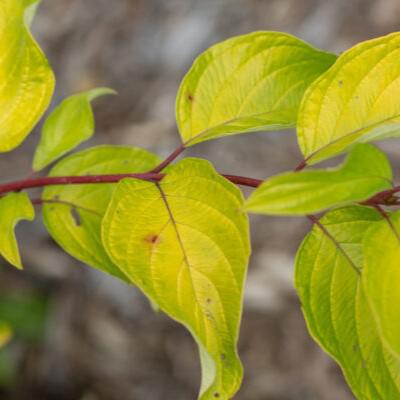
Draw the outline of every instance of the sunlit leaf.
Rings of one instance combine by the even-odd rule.
[[[34,171],[39,171],[68,152],[73,149],[81,143],[89,139],[94,133],[95,125],[91,102],[98,97],[108,94],[116,94],[113,90],[106,88],[98,88],[86,92],[74,95],[64,100],[48,117],[43,127],[41,139],[34,156],[33,167]]]
[[[395,212],[389,221],[385,220],[370,230],[364,242],[365,264],[365,271],[363,275],[363,284],[366,294],[379,325],[381,333],[387,343],[399,361],[400,359],[400,272],[399,268],[400,264],[400,212]]]
[[[390,353],[385,346],[362,288],[361,277],[364,273],[363,262],[367,257],[363,252],[362,242],[368,229],[379,222],[383,218],[375,210],[359,206],[352,206],[346,208],[335,210],[326,215],[321,221],[327,232],[323,232],[319,226],[314,226],[311,233],[307,236],[299,250],[296,262],[296,286],[310,333],[319,344],[339,363],[352,390],[359,400],[383,400],[400,398],[400,363]]]
[[[392,171],[388,160],[383,152],[368,144],[360,144],[355,146],[344,163],[339,168],[324,170],[317,170],[286,173],[270,178],[254,191],[246,203],[246,209],[251,212],[265,214],[303,215],[318,212],[331,207],[365,200],[378,192],[391,188]]]
[[[305,90],[318,76],[329,68],[336,59],[335,55],[319,51],[306,43],[288,34],[276,32],[256,32],[227,40],[210,48],[198,58],[184,79],[179,90],[176,107],[177,122],[183,142],[189,145],[219,137],[247,132],[282,129],[295,126],[299,104]]]
[[[12,193],[0,198],[0,254],[11,264],[20,269],[22,269],[22,265],[20,257],[17,243],[14,231],[16,224],[21,220],[33,220],[35,215],[34,209],[28,196],[24,191],[19,193]]]
[[[46,58],[28,30],[25,19],[26,6],[31,14],[27,18],[33,17],[31,7],[35,6],[35,1],[23,0],[2,0],[0,6],[0,66],[0,152],[10,151],[19,145],[32,130],[48,106],[54,89],[54,76]]]
[[[298,127],[298,138],[300,147],[308,163],[312,164],[336,155],[346,150],[356,142],[365,142],[400,135],[400,33],[395,33],[390,35],[358,44],[340,56],[334,66],[310,86],[305,95],[299,112]]]
[[[13,333],[12,327],[6,322],[2,321],[0,321],[0,349],[7,345],[10,341],[12,339]]]
[[[43,206],[44,222],[49,232],[56,242],[68,253],[85,263],[125,280],[125,276],[111,261],[103,249],[100,236],[101,220],[117,184],[70,185],[47,187],[43,193],[43,200],[49,202]],[[50,176],[110,174],[147,172],[156,166],[160,161],[158,157],[144,150],[130,147],[108,146],[99,146],[73,154],[62,160],[52,169]]]
[[[247,215],[243,211],[243,197],[238,188],[217,174],[207,161],[195,159],[186,159],[171,167],[166,177],[158,184],[132,179],[124,180],[118,185],[103,221],[102,236],[105,247],[111,258],[142,291],[167,314],[187,327],[199,345],[203,374],[200,399],[205,400],[230,399],[238,389],[242,378],[242,368],[236,349],[242,306],[243,285],[250,251]]]

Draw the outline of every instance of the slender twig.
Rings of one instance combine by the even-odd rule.
[[[182,144],[175,150],[162,162],[150,172],[154,173],[158,173],[160,172],[172,162],[180,155],[181,155],[186,148],[184,144]]]
[[[0,196],[10,192],[17,192],[26,189],[30,189],[40,187],[65,185],[88,184],[115,183],[126,178],[134,178],[148,181],[159,182],[166,174],[152,173],[121,174],[107,175],[70,176],[46,177],[28,179],[0,184]],[[236,184],[252,187],[258,187],[262,182],[262,180],[234,175],[222,175],[227,179]]]

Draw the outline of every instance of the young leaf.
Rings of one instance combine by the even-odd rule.
[[[295,126],[298,108],[305,89],[335,62],[336,56],[318,50],[306,43],[288,34],[276,32],[256,32],[227,40],[210,48],[198,58],[184,79],[179,90],[176,105],[176,116],[182,140],[187,146],[219,137],[247,132],[281,129]]]
[[[54,89],[54,76],[46,58],[28,30],[25,20],[25,13],[26,7],[32,7],[33,1],[23,0],[2,0],[0,11],[0,54],[0,79],[3,83],[0,88],[0,109],[2,113],[0,117],[0,152],[10,151],[19,145],[31,131],[41,117],[48,106]]]
[[[94,134],[94,118],[91,105],[91,102],[98,97],[109,94],[115,94],[115,91],[107,88],[98,88],[86,92],[74,95],[64,100],[48,117],[43,127],[41,139],[34,156],[33,164],[33,168],[36,172],[42,169],[83,142],[89,139]]]
[[[334,66],[311,85],[305,95],[299,112],[298,127],[298,138],[300,147],[309,165],[334,156],[346,150],[355,142],[364,142],[397,136],[400,132],[400,33],[395,33],[387,36],[360,43],[340,56]]]
[[[83,262],[126,281],[126,277],[111,261],[104,250],[100,237],[101,221],[115,188],[117,184],[86,185],[71,185],[47,187],[43,193],[43,200],[49,202],[43,206],[43,215],[46,228],[57,243],[69,254]],[[142,149],[128,147],[110,146],[99,146],[76,153],[60,161],[50,172],[50,176],[70,176],[146,172],[158,165],[160,161],[158,157]]]
[[[363,244],[365,256],[365,268],[363,276],[363,285],[368,299],[380,328],[380,332],[399,361],[400,359],[400,272],[399,268],[400,252],[400,212],[398,211],[391,216],[390,221],[385,220],[371,229],[368,233]]]
[[[207,161],[195,159],[186,159],[171,167],[164,179],[158,184],[146,181],[127,179],[120,182],[114,194],[103,221],[102,233],[103,243],[110,257],[145,294],[167,314],[187,327],[197,342],[200,350],[203,377],[200,396],[201,400],[230,399],[239,388],[242,377],[242,368],[236,349],[242,306],[243,287],[250,250],[247,215],[243,212],[243,197],[238,188],[217,174]]]
[[[27,194],[23,192],[18,193],[12,193],[0,198],[0,253],[9,263],[22,270],[22,265],[16,240],[14,230],[17,223],[21,220],[26,220],[33,221],[35,214],[34,209]]]
[[[254,191],[246,203],[246,209],[251,212],[265,214],[302,215],[319,212],[330,207],[342,205],[353,202],[365,200],[377,193],[391,187],[392,171],[385,154],[370,144],[360,144],[354,147],[346,160],[339,168],[327,170],[319,170],[285,173],[267,180],[259,188]]]
[[[323,349],[329,353],[340,365],[348,382],[356,397],[361,400],[383,400],[400,398],[400,363],[386,349],[362,288],[361,277],[364,273],[362,242],[368,228],[379,223],[381,217],[375,210],[358,205],[329,212],[321,221],[326,231],[315,225],[300,247],[296,260],[295,283],[302,305],[303,311],[310,333]]]

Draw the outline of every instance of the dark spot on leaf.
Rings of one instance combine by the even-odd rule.
[[[55,200],[59,200],[60,199],[59,195],[56,195],[52,198]]]
[[[188,101],[193,102],[194,100],[194,98],[192,94],[188,93],[187,94],[186,96]]]
[[[209,305],[212,301],[210,298],[207,298],[206,301]]]
[[[342,86],[344,82],[343,80],[339,80],[338,83],[339,86]]]
[[[72,207],[70,210],[71,215],[74,221],[76,226],[81,226],[82,222],[81,217],[79,213],[75,207]]]
[[[212,395],[216,398],[219,398],[220,396],[221,395],[217,392],[216,392]]]
[[[221,354],[220,359],[221,357],[222,362],[223,361],[226,359],[226,355],[225,354]]]
[[[148,235],[145,239],[146,242],[152,244],[152,245],[158,243],[159,241],[159,236],[154,234],[150,234],[152,235]]]

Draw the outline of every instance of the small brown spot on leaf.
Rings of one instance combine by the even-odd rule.
[[[212,303],[212,301],[209,297],[208,299],[207,297],[206,302],[208,304]]]
[[[151,235],[148,235],[145,239],[146,242],[153,245],[154,244],[158,243],[159,241],[159,236],[154,234],[149,234]]]
[[[216,392],[212,395],[216,398],[220,398],[220,394],[217,392]]]
[[[220,359],[221,357],[222,362],[223,361],[226,359],[226,355],[225,354],[221,354]]]
[[[339,86],[342,86],[344,82],[342,81],[344,80],[339,80],[338,83]]]
[[[195,101],[194,100],[194,96],[190,93],[187,93],[186,96],[187,100],[191,102]]]

